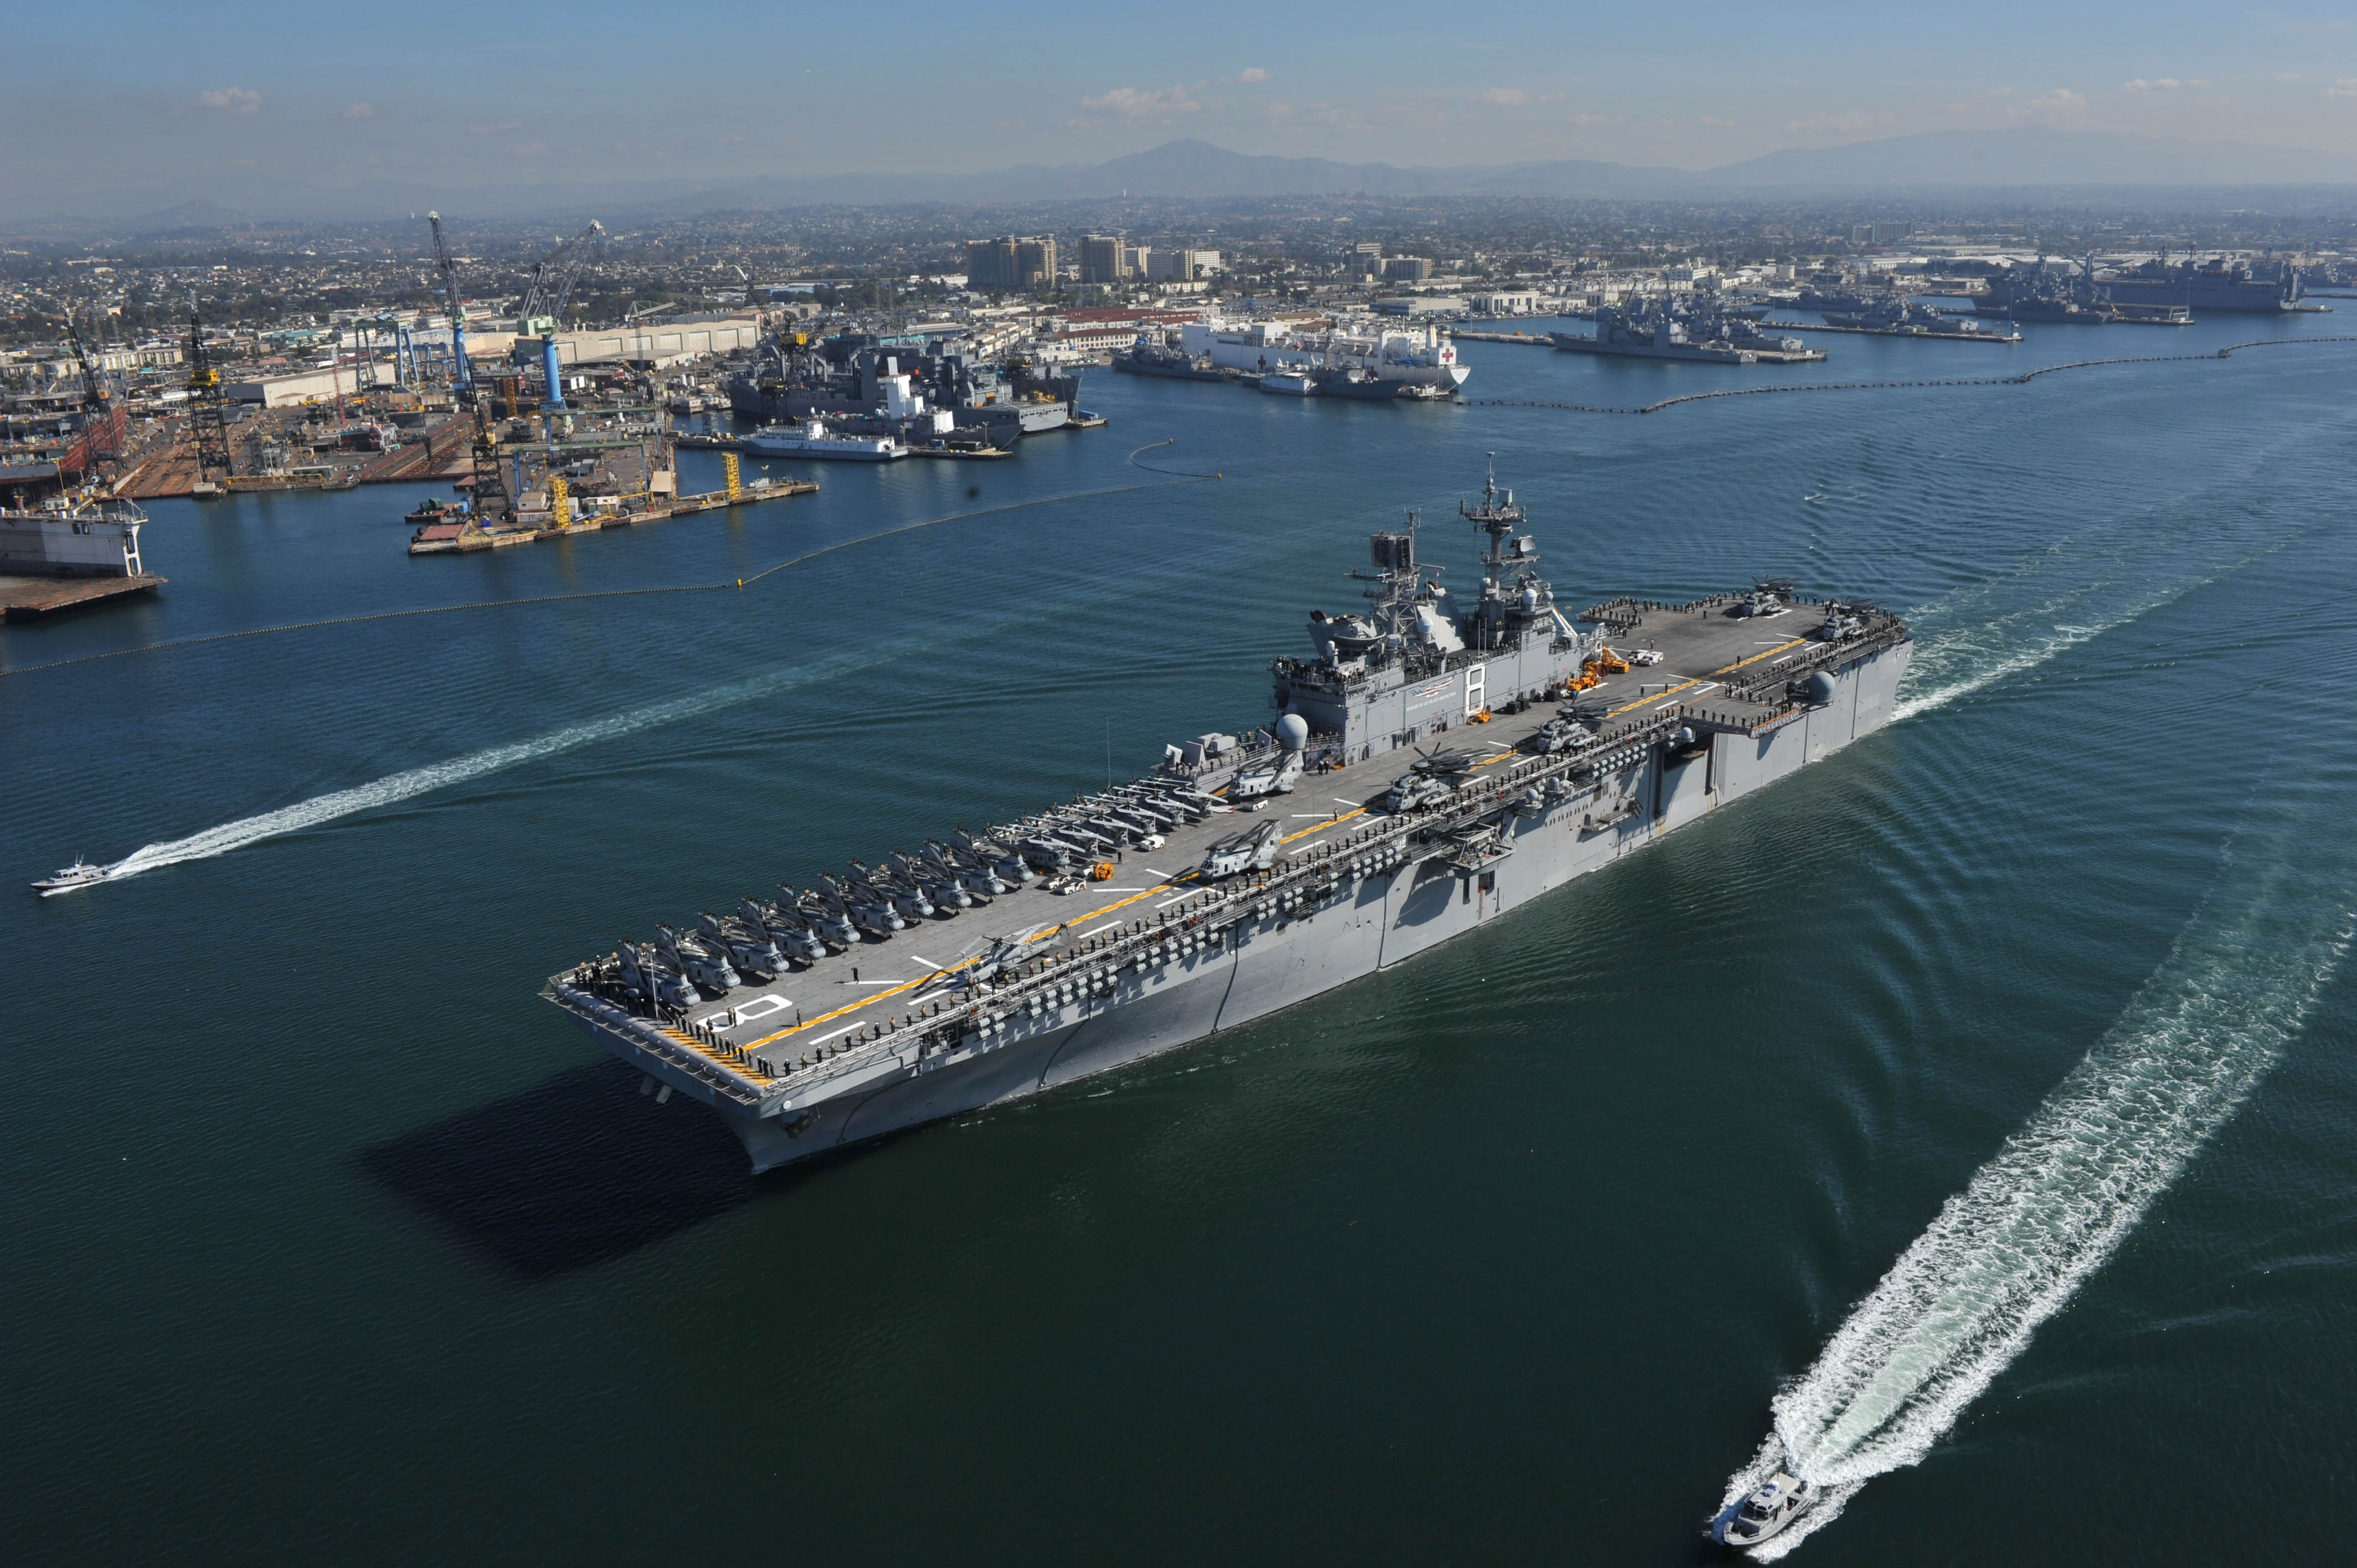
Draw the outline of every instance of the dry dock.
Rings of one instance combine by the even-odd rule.
[[[796,480],[773,480],[747,485],[734,494],[725,490],[681,497],[666,506],[639,511],[601,513],[577,517],[563,524],[536,525],[527,522],[482,528],[470,521],[431,523],[420,528],[407,549],[411,556],[472,553],[589,534],[610,529],[631,527],[683,515],[817,493],[818,484]]]

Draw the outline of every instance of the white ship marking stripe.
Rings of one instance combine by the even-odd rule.
[[[926,966],[930,970],[937,971],[942,967],[931,961],[924,958],[920,955],[910,954],[911,961]]]

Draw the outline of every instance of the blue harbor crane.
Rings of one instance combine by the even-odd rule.
[[[561,368],[555,338],[565,309],[587,257],[601,244],[606,232],[601,222],[594,220],[577,234],[563,242],[535,263],[518,311],[517,331],[521,336],[541,336],[546,407],[564,408]]]

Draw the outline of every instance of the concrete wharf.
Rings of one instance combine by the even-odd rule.
[[[1996,331],[1952,332],[1906,328],[1880,328],[1769,321],[1760,323],[1762,329],[1814,333],[1822,332],[1941,340],[2011,344],[2022,341],[2022,335],[2018,328]]]

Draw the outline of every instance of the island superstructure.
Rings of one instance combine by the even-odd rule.
[[[1274,722],[1243,740],[1217,733],[1170,749],[1156,772],[1024,819],[783,884],[773,867],[747,867],[748,893],[552,977],[543,993],[654,1087],[706,1101],[742,1140],[757,1170],[1107,1070],[1267,1015],[1414,957],[1768,785],[1887,724],[1913,645],[1901,620],[1867,604],[1803,598],[1784,581],[1674,606],[1621,597],[1568,617],[1556,603],[1522,506],[1492,482],[1459,511],[1482,539],[1480,587],[1461,605],[1422,558],[1419,526],[1372,535],[1360,612],[1309,615],[1311,655],[1272,663]]]

